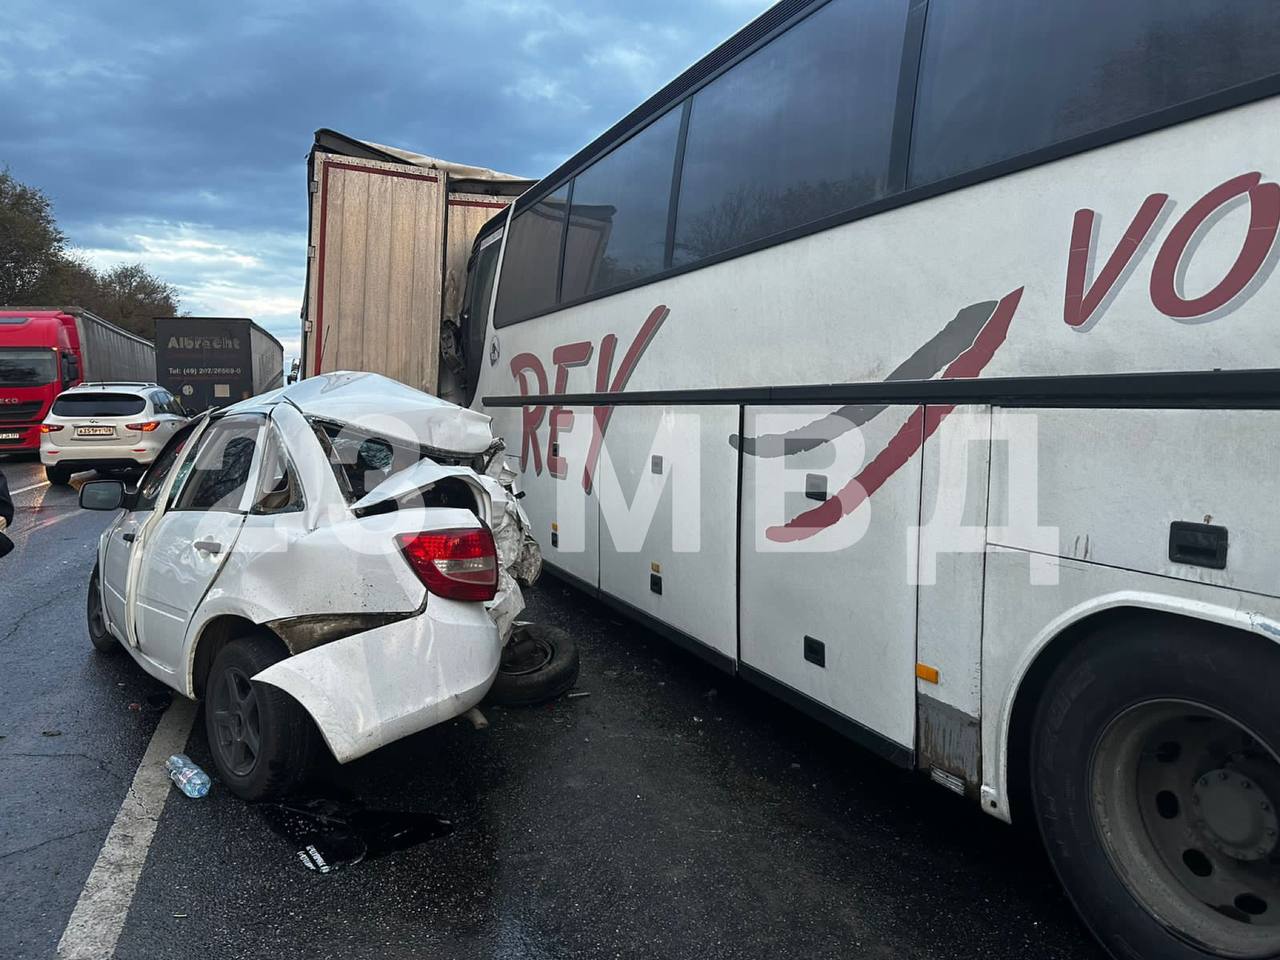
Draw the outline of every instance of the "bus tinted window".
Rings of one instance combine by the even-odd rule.
[[[834,0],[698,92],[693,100],[678,207],[674,264],[688,263],[874,199],[887,192],[890,145],[908,3]]]
[[[1280,47],[1280,5],[1273,0],[1124,0],[1076,0],[1070,3],[1028,3],[1023,0],[930,0],[915,113],[910,170],[911,185],[922,185],[1128,121],[1173,105],[1277,72],[1276,50]]]
[[[575,179],[561,298],[566,301],[652,275],[663,269],[670,191],[681,113],[677,107],[595,163]]]
[[[495,309],[495,326],[502,326],[550,309],[555,305],[557,298],[558,271],[568,189],[562,188],[513,218],[510,229]]]

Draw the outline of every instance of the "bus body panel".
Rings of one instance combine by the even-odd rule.
[[[1002,546],[1043,551],[1026,538],[1037,536],[1018,524],[1007,524],[1007,506],[1039,493],[1035,522],[1059,556],[1261,594],[1280,595],[1280,559],[1274,546],[1280,541],[1280,486],[1275,473],[1275,439],[1280,431],[1280,412],[1259,410],[1087,410],[1055,409],[1036,411],[1038,492],[1018,488],[1017,471],[1009,470],[1010,445],[993,447],[989,539]],[[1211,539],[1223,530],[1225,569],[1215,569],[1205,547],[1172,529],[1173,524],[1198,524]],[[999,437],[1013,433],[1005,425],[1012,419],[1029,420],[1028,412],[997,410],[992,431]],[[1185,551],[1200,564],[1174,559],[1175,549]]]
[[[1280,645],[1280,598],[1105,566],[1067,557],[1034,557],[1025,551],[992,545],[987,548],[982,655],[982,808],[988,813],[1010,821],[1008,774],[1013,712],[1022,684],[1035,661],[1074,625],[1121,608],[1171,614],[1248,631]],[[1026,589],[1028,567],[1034,561],[1059,579],[1055,589]],[[1025,820],[1030,811],[1013,811]]]
[[[704,407],[693,413],[673,407],[622,408],[613,412],[608,431],[612,442],[606,446],[595,483],[600,514],[600,589],[666,625],[701,642],[729,663],[738,656],[736,577],[738,456],[726,438],[739,429],[737,407]],[[590,413],[584,411],[583,427],[588,427]],[[573,483],[574,475],[559,483]]]
[[[783,458],[763,449],[744,457],[742,497],[741,614],[742,662],[908,750],[914,749],[916,628],[915,621],[915,549],[904,533],[918,523],[920,480],[919,452],[839,524],[815,529],[814,535],[796,542],[784,528],[787,518],[835,503],[848,476],[855,474],[871,452],[903,434],[917,443],[922,429],[917,407],[902,406],[827,444]],[[830,407],[747,407],[744,434],[757,442],[833,413]]]

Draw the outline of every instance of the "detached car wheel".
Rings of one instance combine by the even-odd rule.
[[[63,467],[57,466],[46,466],[45,471],[46,477],[49,483],[56,486],[67,485],[70,483],[71,474],[69,470]]]
[[[104,653],[110,653],[119,649],[118,641],[108,630],[102,604],[101,581],[99,565],[95,563],[89,582],[87,594],[87,623],[90,640],[97,651]]]
[[[520,706],[537,704],[556,698],[573,687],[579,674],[580,660],[576,645],[568,633],[556,627],[537,624],[517,626],[504,650],[497,675],[488,695],[489,701],[502,705]]]
[[[1280,674],[1280,650],[1261,637],[1171,618],[1116,621],[1084,639],[1058,668],[1040,705],[1032,744],[1031,773],[1036,815],[1052,862],[1070,897],[1100,941],[1116,958],[1145,957],[1180,960],[1230,957],[1271,960],[1280,954],[1280,715],[1274,708],[1275,680]]]
[[[312,772],[319,746],[317,732],[305,710],[287,694],[271,685],[253,682],[252,677],[285,657],[276,639],[254,634],[233,640],[217,654],[205,684],[205,720],[207,736],[217,772],[233,793],[249,801],[288,794]]]

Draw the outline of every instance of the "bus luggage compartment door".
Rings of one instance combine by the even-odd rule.
[[[890,406],[860,425],[862,408],[810,407],[747,407],[744,419],[741,522],[740,659],[743,664],[909,751],[913,747],[915,722],[915,638],[917,550],[907,532],[919,522],[923,412],[919,406]],[[816,642],[822,644],[821,664],[805,654]]]

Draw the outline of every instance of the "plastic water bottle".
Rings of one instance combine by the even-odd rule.
[[[165,764],[171,779],[185,795],[191,798],[202,798],[208,794],[211,783],[209,776],[189,759],[185,754],[178,754],[169,757]]]

